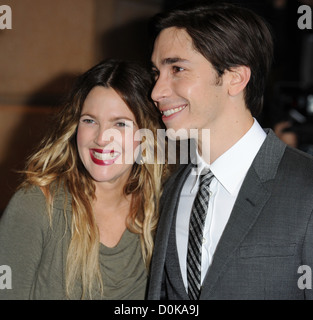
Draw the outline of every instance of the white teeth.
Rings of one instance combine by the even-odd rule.
[[[93,152],[94,157],[99,160],[106,161],[106,160],[110,160],[117,157],[120,154],[116,152],[104,153]]]
[[[184,109],[185,107],[186,109],[186,106],[182,106],[180,107],[179,107],[171,109],[164,111],[162,111],[162,114],[167,117]]]

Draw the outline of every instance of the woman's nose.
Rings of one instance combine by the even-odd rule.
[[[112,128],[103,128],[99,127],[99,129],[95,137],[94,143],[95,142],[98,146],[103,147],[105,147],[111,143],[116,142],[121,142],[122,140],[123,139],[120,131],[116,129]]]

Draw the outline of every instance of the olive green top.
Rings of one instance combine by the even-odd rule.
[[[12,272],[12,289],[5,288],[0,290],[0,299],[66,299],[65,290],[65,272],[67,252],[70,240],[70,229],[71,205],[68,206],[67,217],[67,224],[64,213],[64,201],[72,202],[70,196],[66,201],[64,191],[60,191],[54,202],[52,226],[50,226],[46,206],[45,197],[39,188],[35,187],[28,190],[19,190],[12,198],[0,220],[0,266],[5,265],[10,267]],[[100,268],[103,281],[104,291],[101,297],[97,291],[92,294],[93,299],[131,300],[144,299],[147,279],[147,274],[142,256],[139,236],[126,230],[118,244],[113,249],[100,244],[99,255]],[[81,285],[77,282],[71,299],[81,299]],[[0,276],[0,282],[9,274]]]

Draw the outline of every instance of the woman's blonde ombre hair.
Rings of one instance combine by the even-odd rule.
[[[71,234],[71,240],[68,250],[66,268],[66,293],[69,299],[73,288],[79,280],[82,286],[82,298],[92,298],[92,291],[102,289],[102,279],[99,266],[99,233],[92,210],[92,202],[95,198],[95,184],[79,158],[77,150],[76,133],[83,105],[88,93],[96,86],[100,86],[112,88],[118,93],[133,113],[139,128],[149,129],[154,135],[154,141],[145,141],[151,146],[153,153],[146,154],[146,158],[153,157],[154,161],[142,164],[134,163],[127,183],[124,188],[124,194],[132,194],[131,209],[127,221],[129,230],[140,235],[143,259],[148,270],[153,250],[153,236],[158,222],[158,204],[161,193],[162,183],[161,179],[165,171],[165,164],[157,164],[156,159],[158,152],[164,152],[157,140],[157,129],[164,129],[161,118],[149,96],[152,85],[152,80],[148,72],[141,67],[129,62],[110,59],[100,63],[79,77],[67,103],[56,116],[55,125],[42,141],[37,152],[28,160],[25,172],[26,178],[22,185],[24,187],[35,185],[40,187],[46,197],[49,217],[51,223],[54,197],[59,188],[64,188],[71,196],[72,201]],[[149,148],[145,148],[146,153],[149,153]],[[65,206],[68,199],[64,199]]]

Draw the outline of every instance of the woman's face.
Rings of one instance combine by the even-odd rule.
[[[135,158],[135,150],[141,142],[133,140],[138,127],[134,115],[122,99],[114,89],[97,86],[90,91],[83,105],[77,132],[77,143],[79,155],[86,169],[89,173],[96,183],[113,183],[120,182],[124,185],[127,180]]]

